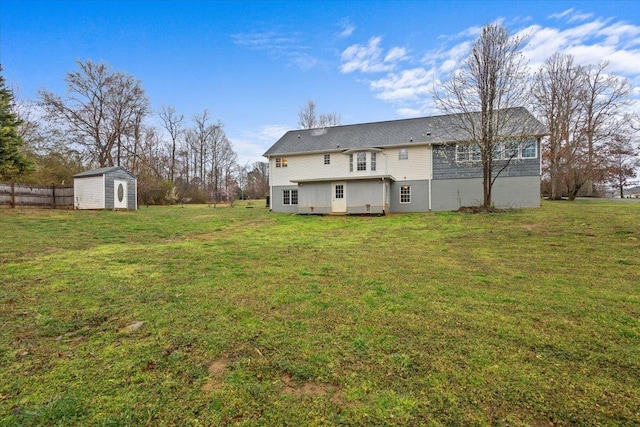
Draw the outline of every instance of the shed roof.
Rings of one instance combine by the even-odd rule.
[[[73,176],[75,178],[98,176],[102,175],[118,170],[122,170],[128,174],[134,179],[137,177],[130,172],[122,166],[112,166],[110,167],[106,167],[100,168],[84,171]]]
[[[339,126],[313,129],[290,130],[263,154],[267,157],[278,155],[344,151],[346,150],[418,145],[442,144],[469,140],[468,126],[462,125],[463,121],[467,124],[479,122],[480,113],[470,113],[435,116]],[[504,120],[505,125],[501,127],[508,136],[521,136],[538,137],[548,134],[547,129],[523,107],[499,110],[500,115]]]

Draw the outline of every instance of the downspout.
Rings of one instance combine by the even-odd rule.
[[[268,159],[269,182],[269,210],[272,211],[273,199],[273,185],[272,181],[273,177],[273,171],[272,166],[271,157],[267,157]]]
[[[382,191],[381,193],[382,197],[382,201],[381,205],[384,213],[385,209],[385,178],[383,177],[381,178],[382,184]]]
[[[429,211],[432,211],[432,191],[433,169],[433,145],[431,145],[430,148],[430,171],[428,183],[429,191],[428,203]]]
[[[388,197],[387,196],[388,186],[386,186],[386,183],[384,178],[382,178],[383,186],[382,196],[383,198],[382,203],[383,211],[386,213],[388,207],[387,205],[387,201]],[[385,157],[385,167],[384,174],[387,175],[389,174],[388,167],[388,156],[385,150],[381,152]]]

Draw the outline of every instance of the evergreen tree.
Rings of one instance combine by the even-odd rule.
[[[21,150],[24,142],[18,133],[18,128],[21,122],[14,110],[14,100],[13,93],[5,87],[4,77],[0,74],[0,181],[12,180],[25,173],[29,169],[30,163]],[[0,73],[2,69],[0,65]]]

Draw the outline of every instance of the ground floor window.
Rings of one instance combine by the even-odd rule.
[[[298,203],[298,190],[283,190],[283,205],[297,205]]]
[[[400,203],[407,204],[407,203],[411,203],[411,186],[407,185],[404,185],[400,187]]]

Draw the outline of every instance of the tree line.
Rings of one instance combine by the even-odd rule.
[[[0,181],[16,178],[49,183],[70,182],[73,174],[87,167],[122,165],[138,176],[140,195],[143,203],[161,203],[187,199],[202,202],[231,201],[239,197],[258,198],[268,194],[268,165],[263,162],[240,166],[232,144],[225,135],[223,122],[212,119],[207,109],[188,120],[171,106],[164,106],[156,114],[163,126],[149,125],[149,118],[154,115],[140,83],[131,76],[111,69],[107,64],[77,61],[78,70],[69,72],[65,78],[67,89],[65,97],[46,91],[40,91],[35,110],[27,104],[17,105],[1,80],[0,115],[3,126],[0,148]],[[624,189],[633,184],[640,162],[638,142],[640,119],[632,98],[631,84],[624,78],[610,73],[606,62],[588,66],[577,65],[571,55],[555,53],[534,73],[527,67],[522,51],[527,36],[512,36],[500,23],[484,26],[472,47],[470,54],[452,73],[449,80],[439,84],[432,94],[437,108],[442,112],[457,116],[456,133],[462,131],[478,153],[483,172],[484,208],[491,208],[493,184],[502,171],[519,158],[511,145],[528,137],[528,123],[520,123],[516,129],[510,116],[513,107],[527,106],[549,131],[542,141],[543,194],[554,199],[601,194],[605,184],[622,194]],[[338,113],[318,113],[312,99],[298,113],[300,129],[340,125]]]
[[[130,75],[112,69],[108,64],[77,60],[78,69],[65,75],[66,93],[62,95],[44,90],[39,91],[38,100],[30,102],[16,102],[11,91],[6,88],[2,77],[0,91],[0,118],[4,129],[13,129],[14,134],[5,136],[3,132],[0,148],[0,181],[18,180],[25,182],[62,185],[71,184],[74,174],[89,168],[122,166],[137,176],[140,202],[147,204],[161,204],[188,201],[204,203],[232,202],[239,198],[260,198],[268,195],[268,168],[265,162],[241,165],[232,143],[227,137],[222,120],[214,120],[206,108],[188,120],[171,106],[164,106],[154,113],[140,82]],[[155,117],[161,126],[150,124]]]

